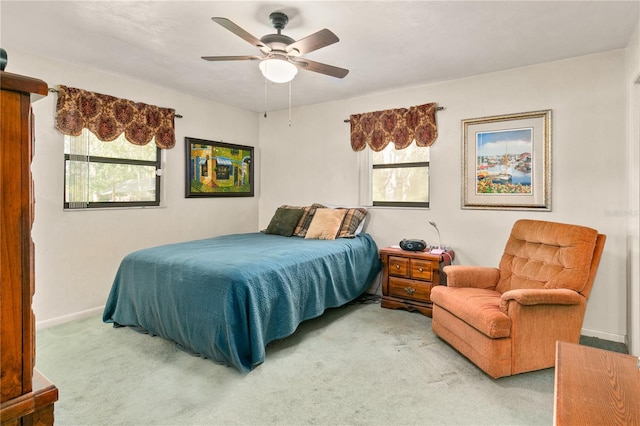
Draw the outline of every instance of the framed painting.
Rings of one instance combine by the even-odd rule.
[[[249,197],[254,196],[254,172],[253,168],[254,154],[254,147],[237,145],[221,142],[185,137],[186,179],[185,197]]]
[[[551,211],[551,110],[536,111],[463,120],[463,168],[462,209],[472,209],[527,210]]]

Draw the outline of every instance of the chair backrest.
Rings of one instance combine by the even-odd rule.
[[[595,277],[599,264],[605,243],[606,239],[606,235],[602,234],[598,234],[590,269],[590,274],[584,289],[580,292],[584,297],[588,299],[590,294]]]
[[[604,234],[601,239],[595,229],[582,226],[561,223],[523,219],[516,222],[513,227],[499,266],[500,278],[496,290],[502,293],[509,290],[527,288],[565,288],[574,290],[588,297],[604,245]]]

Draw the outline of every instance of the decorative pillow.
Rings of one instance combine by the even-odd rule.
[[[345,209],[349,210],[346,216],[341,229],[338,235],[338,238],[352,238],[364,231],[364,228],[366,224],[368,213],[367,208],[359,205],[344,205],[324,204],[325,208]],[[355,227],[355,231],[352,231]]]
[[[265,231],[266,234],[272,234],[285,236],[289,237],[292,236],[297,225],[304,212],[303,208],[291,208],[279,207],[276,211]]]
[[[310,206],[303,208],[304,212],[294,231],[293,235],[300,237],[305,237],[315,213],[318,208],[323,208],[325,205],[315,203]]]
[[[347,211],[343,209],[338,209],[318,208],[316,210],[308,230],[305,237],[307,239],[317,239],[332,240],[336,239],[337,234],[340,228]]]
[[[340,229],[338,233],[337,238],[355,238],[356,235],[362,231],[367,213],[367,208],[350,208],[346,209],[346,213]]]

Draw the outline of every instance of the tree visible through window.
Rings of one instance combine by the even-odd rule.
[[[423,207],[429,207],[429,147],[417,147],[414,141],[409,147],[401,150],[396,150],[394,145],[390,144],[383,150],[379,152],[372,151],[372,198],[374,206]]]
[[[125,139],[124,133],[114,141],[106,142],[101,141],[85,128],[80,136],[65,136],[65,178],[64,209],[75,209],[111,207],[160,206],[160,181],[161,155],[153,140],[149,144],[142,146],[133,144]]]

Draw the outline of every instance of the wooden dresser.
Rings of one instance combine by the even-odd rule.
[[[0,420],[2,425],[36,425],[53,424],[53,404],[58,398],[58,389],[34,369],[35,363],[35,321],[32,309],[32,299],[34,292],[34,247],[31,237],[31,232],[34,216],[33,184],[31,174],[31,161],[33,154],[33,116],[31,110],[31,102],[48,95],[48,85],[40,80],[0,71],[1,96],[0,101],[0,234],[1,241],[0,280]]]
[[[432,303],[430,297],[430,292],[433,287],[444,283],[444,279],[441,273],[441,267],[452,262],[455,256],[453,251],[447,251],[442,254],[433,254],[428,251],[419,251],[415,252],[402,250],[398,247],[388,247],[380,250],[380,258],[383,265],[381,307],[394,309],[400,308],[412,311],[416,310],[427,316],[432,317]]]

